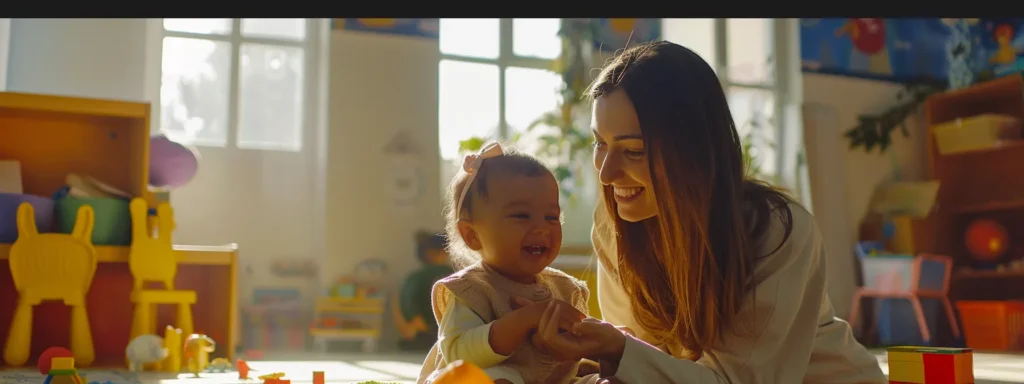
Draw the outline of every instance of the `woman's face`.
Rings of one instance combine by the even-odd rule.
[[[637,115],[632,103],[625,92],[620,89],[596,99],[593,108],[593,128],[596,146],[594,153],[594,162],[602,184],[612,187],[619,217],[630,222],[637,222],[657,215],[658,210],[652,184],[650,170]]]

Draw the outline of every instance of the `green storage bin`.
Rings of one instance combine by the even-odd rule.
[[[93,208],[95,220],[93,228],[92,241],[94,245],[131,245],[131,216],[129,208],[129,200],[108,198],[89,198],[67,197],[57,200],[54,208],[55,216],[54,228],[55,232],[69,234],[73,231],[78,210],[82,205],[88,205]]]

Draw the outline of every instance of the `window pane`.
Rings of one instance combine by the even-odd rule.
[[[300,41],[306,39],[306,19],[297,18],[291,19],[241,19],[241,32],[244,37],[271,38],[294,40]]]
[[[546,113],[554,110],[558,107],[560,99],[559,91],[562,87],[561,76],[553,71],[539,69],[510,67],[506,69],[506,120],[510,133],[523,132],[533,122]],[[521,149],[529,151],[529,147]]]
[[[773,92],[752,88],[730,87],[727,93],[730,109],[739,134],[743,142],[748,144],[751,157],[752,157],[751,166],[758,168],[762,175],[774,175],[776,171],[776,161],[775,140],[776,134],[775,101]]]
[[[182,18],[178,19],[164,19],[163,23],[165,30],[170,31],[203,34],[211,34],[226,35],[231,33],[232,29],[232,19],[195,19]]]
[[[662,23],[664,39],[671,42],[682,45],[692,50],[703,58],[711,67],[717,71],[716,60],[716,47],[715,40],[714,19],[663,19]]]
[[[302,149],[304,57],[302,48],[242,43],[240,50],[240,74],[239,78],[238,147],[243,148],[291,150],[296,151]]]
[[[774,84],[773,42],[774,36],[772,19],[737,19],[731,18],[726,21],[727,36],[728,80],[734,82],[753,84]]]
[[[459,141],[475,136],[485,136],[492,139],[497,132],[499,117],[499,74],[497,65],[473,63],[449,60],[441,60],[439,68],[439,142],[442,159],[455,159],[458,155]]]
[[[495,59],[499,57],[499,19],[449,19],[441,18],[439,42],[441,53],[451,55],[490,59]]]
[[[167,37],[163,39],[161,91],[160,92],[161,114],[161,131],[174,140],[210,146],[222,146],[226,145],[229,101],[231,47],[230,43],[198,39]]]
[[[557,34],[561,25],[561,19],[538,19],[513,19],[513,51],[514,55],[524,57],[534,57],[548,59],[553,59],[558,57],[561,52],[561,40]]]

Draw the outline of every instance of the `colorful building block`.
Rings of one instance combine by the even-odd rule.
[[[325,379],[324,372],[322,371],[314,371],[313,374],[313,384],[325,384]]]
[[[974,384],[973,365],[973,351],[968,348],[940,348],[930,347],[901,346],[887,348],[889,371],[889,384]]]

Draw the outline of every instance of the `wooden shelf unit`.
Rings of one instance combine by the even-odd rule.
[[[969,222],[981,217],[995,219],[1007,227],[1011,243],[1009,252],[1001,261],[1024,257],[1024,140],[993,148],[963,153],[943,155],[938,152],[932,127],[954,120],[987,113],[1008,115],[1024,119],[1024,80],[1019,76],[1012,76],[983,83],[972,87],[931,96],[925,103],[925,117],[928,128],[926,137],[930,175],[941,183],[934,212],[927,219],[916,221],[914,227],[915,248],[919,252],[944,254],[953,257],[956,268],[972,266],[973,262],[964,245],[964,233]],[[954,300],[991,300],[1024,299],[1024,272],[971,271],[967,272],[955,272],[950,295]]]
[[[0,92],[0,160],[17,160],[20,164],[24,194],[51,196],[66,183],[66,174],[73,173],[94,177],[135,197],[143,197],[151,208],[156,206],[157,198],[149,189],[150,104],[146,103],[9,92]],[[233,358],[237,341],[237,284],[238,250],[236,245],[220,246],[173,246],[179,264],[175,284],[176,288],[197,291],[200,300],[192,307],[195,330],[211,335],[219,344],[214,356]],[[98,266],[86,299],[96,357],[93,367],[123,367],[125,348],[129,341],[133,305],[130,298],[134,283],[128,264],[130,246],[95,246]],[[35,309],[30,365],[34,365],[41,352],[50,346],[67,346],[69,342],[69,309],[60,302],[45,302]],[[0,343],[5,342],[19,295],[14,286],[8,260],[11,244],[0,244]],[[174,324],[174,309],[164,306],[157,310],[158,324]]]

